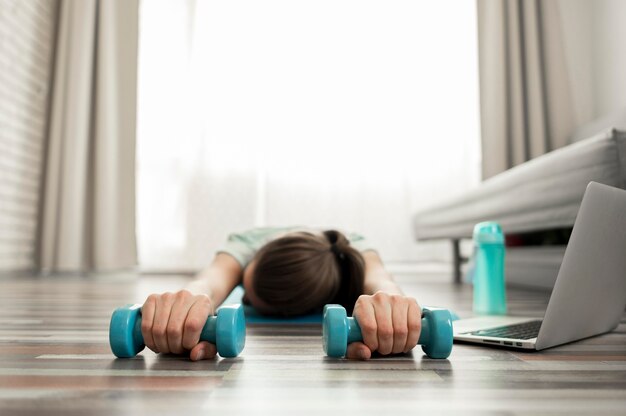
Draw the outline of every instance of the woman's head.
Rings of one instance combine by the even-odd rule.
[[[346,237],[338,231],[330,230],[318,235],[304,232],[292,233],[273,240],[260,249],[244,274],[244,284],[248,298],[255,307],[264,313],[289,316],[307,313],[328,303],[338,303],[347,308],[350,313],[358,297],[363,292],[364,270],[364,260],[360,253],[350,245]]]

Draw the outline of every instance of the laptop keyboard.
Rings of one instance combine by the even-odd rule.
[[[541,326],[541,320],[525,322],[524,323],[499,327],[476,331],[468,333],[471,335],[513,339],[531,339],[537,337]]]

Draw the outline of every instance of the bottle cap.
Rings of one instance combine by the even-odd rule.
[[[496,222],[482,222],[475,225],[473,232],[473,239],[475,244],[500,244],[504,243],[504,235],[502,231],[501,226]]]

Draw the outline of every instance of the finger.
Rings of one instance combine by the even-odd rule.
[[[207,341],[202,341],[192,348],[190,352],[190,359],[193,361],[197,361],[207,359],[211,359],[215,357],[217,353],[216,345],[206,342]]]
[[[212,310],[209,298],[204,296],[195,299],[195,301],[188,311],[185,321],[183,330],[182,347],[187,350],[190,350],[196,346],[199,342],[201,333],[209,315],[211,315]]]
[[[168,292],[157,297],[155,316],[152,328],[152,333],[155,344],[160,353],[169,353],[170,351],[167,338],[167,327],[172,306],[174,299],[173,294]]]
[[[156,307],[156,299],[157,295],[150,295],[146,300],[141,309],[142,320],[141,327],[142,336],[144,340],[144,344],[150,349],[158,354],[159,351],[154,341],[152,333],[152,328],[154,320]]]
[[[383,355],[391,354],[393,347],[393,326],[392,321],[391,306],[387,297],[382,296],[375,302],[374,306],[377,328],[378,347],[377,351]]]
[[[175,295],[175,300],[172,307],[167,327],[167,339],[170,351],[175,354],[181,354],[185,352],[183,345],[183,330],[188,312],[190,308],[194,303],[194,299],[189,292],[181,291]]]
[[[356,360],[367,360],[371,358],[372,351],[364,343],[358,342],[354,342],[349,344],[347,348],[346,358]]]
[[[378,349],[377,327],[375,314],[373,304],[369,301],[365,302],[357,302],[354,311],[354,317],[359,325],[362,334],[363,342],[372,352]]]
[[[408,328],[407,317],[409,304],[406,299],[399,299],[392,307],[393,342],[392,353],[396,354],[404,352],[406,346],[408,334]]]
[[[417,344],[421,331],[421,310],[419,306],[416,301],[412,301],[409,305],[407,315],[408,334],[404,352],[407,352],[413,349]]]

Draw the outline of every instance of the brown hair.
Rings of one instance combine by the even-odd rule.
[[[273,240],[260,249],[256,256],[256,264],[253,271],[253,288],[258,297],[285,316],[292,316],[310,312],[328,303],[338,303],[345,307],[350,315],[358,297],[363,293],[364,275],[365,266],[363,258],[359,252],[351,246],[348,240],[340,231],[328,230],[319,235],[303,232],[292,234]]]

